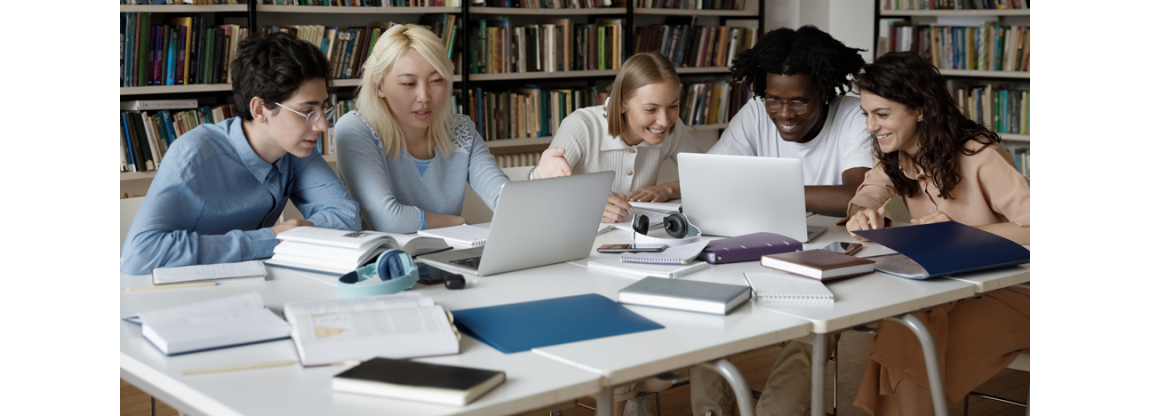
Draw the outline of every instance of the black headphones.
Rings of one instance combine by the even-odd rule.
[[[663,226],[667,234],[674,238],[683,238],[690,234],[691,229],[694,228],[683,213],[676,213],[666,216],[663,220]],[[646,235],[649,229],[650,221],[646,215],[639,214],[633,217],[632,226],[633,230],[640,234]]]

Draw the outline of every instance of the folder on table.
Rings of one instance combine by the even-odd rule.
[[[635,313],[606,297],[596,294],[580,295],[480,308],[453,311],[456,325],[462,332],[479,340],[504,353],[513,353],[543,347],[663,328],[663,326]]]
[[[894,266],[905,266],[905,260],[899,262],[896,256],[882,256],[872,257],[876,262],[875,270],[903,277],[919,280],[934,277],[1025,264],[1030,262],[1030,251],[1021,245],[994,234],[952,221],[931,224],[860,231],[854,233],[896,251],[924,269],[916,273],[892,273]]]

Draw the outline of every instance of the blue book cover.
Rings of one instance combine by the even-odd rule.
[[[166,38],[167,51],[166,52],[167,56],[166,61],[165,80],[164,85],[176,85],[175,81],[177,58],[177,50],[178,36],[173,29],[167,33]]]
[[[606,297],[596,294],[581,295],[463,310],[453,311],[456,325],[462,332],[479,340],[504,353],[514,353],[549,346],[664,328],[663,326],[639,315]]]
[[[133,151],[131,144],[130,135],[130,130],[128,124],[127,113],[121,113],[121,122],[124,133],[125,145],[128,153],[127,158],[129,167],[135,166],[135,159]],[[129,171],[136,171],[133,169],[129,169]]]
[[[1030,251],[1021,245],[1007,239],[985,231],[953,221],[938,223],[873,230],[855,231],[854,233],[887,247],[911,259],[925,270],[927,275],[920,278],[927,278],[1025,264],[1030,262]]]

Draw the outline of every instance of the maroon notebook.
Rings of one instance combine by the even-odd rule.
[[[798,251],[802,250],[802,243],[794,239],[769,232],[761,232],[710,241],[703,250],[699,258],[711,264],[720,264],[753,261],[759,260],[765,255]]]
[[[826,281],[872,273],[874,269],[875,262],[869,259],[856,257],[824,250],[809,250],[800,252],[769,255],[761,257],[761,265],[774,269],[815,279]]]

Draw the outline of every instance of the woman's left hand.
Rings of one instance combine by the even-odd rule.
[[[671,199],[672,191],[666,187],[659,185],[649,187],[630,192],[627,196],[627,200],[633,202],[663,202]]]
[[[940,210],[936,210],[920,218],[911,220],[911,225],[921,225],[941,222],[954,221],[947,215]]]

